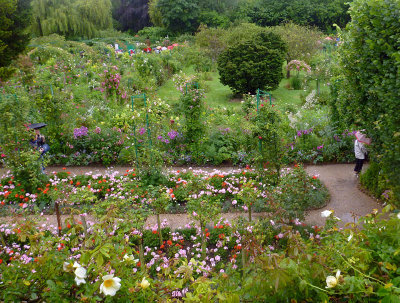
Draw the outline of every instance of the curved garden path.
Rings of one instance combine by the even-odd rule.
[[[306,217],[306,222],[309,223],[319,225],[323,225],[326,219],[321,217],[321,212],[325,210],[334,210],[336,216],[340,218],[345,223],[353,222],[361,216],[363,216],[369,213],[374,209],[382,210],[382,206],[377,201],[377,200],[367,195],[359,189],[359,180],[354,174],[354,164],[330,164],[326,165],[311,165],[306,167],[306,171],[311,175],[319,175],[320,180],[325,184],[329,191],[331,198],[327,206],[321,209],[309,211]]]
[[[327,187],[330,193],[331,197],[330,201],[324,208],[307,212],[305,223],[322,226],[325,222],[325,218],[321,218],[321,211],[326,210],[334,210],[336,216],[340,218],[343,223],[353,222],[361,216],[368,214],[374,209],[382,209],[381,204],[358,189],[358,179],[353,172],[353,164],[329,164],[327,165],[310,165],[306,167],[306,171],[311,175],[317,175],[320,179]],[[67,170],[73,174],[98,173],[113,172],[117,171],[121,174],[132,167],[117,167],[113,168],[93,167],[68,167]],[[190,222],[189,217],[185,214],[166,214],[161,216],[161,220],[166,219],[172,229],[183,227]],[[238,169],[230,167],[220,167],[216,168],[208,167],[199,168],[183,167],[174,167],[169,170],[197,170],[210,173],[228,173]],[[239,216],[247,216],[243,213],[227,213],[222,216],[230,221]],[[56,226],[56,220],[55,216],[46,216],[47,224]],[[147,220],[147,226],[155,226],[157,217],[153,216]],[[55,171],[62,171],[62,167],[47,167],[47,173]],[[254,214],[255,218],[266,214]],[[0,221],[6,220],[11,218],[0,218]],[[0,175],[5,171],[0,170]]]

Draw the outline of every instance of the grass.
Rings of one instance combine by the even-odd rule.
[[[240,98],[232,102],[233,94],[230,88],[220,83],[218,72],[211,72],[204,76],[203,86],[206,90],[205,99],[206,104],[210,107],[222,107],[239,108],[241,104],[240,102]],[[296,107],[300,107],[302,104],[302,96],[306,96],[307,92],[303,90],[294,90],[286,88],[291,80],[284,78],[277,89],[272,92],[273,103],[278,104],[289,104]],[[166,101],[171,104],[177,103],[179,101],[180,93],[174,87],[172,79],[170,79],[157,90],[158,97]],[[328,87],[321,82],[320,87],[321,92],[328,90]],[[316,81],[311,81],[310,85],[312,89],[316,89]],[[187,74],[192,74],[195,72],[191,69],[183,71]]]
[[[210,107],[236,107],[240,106],[240,103],[232,102],[228,101],[232,98],[232,92],[230,88],[220,83],[219,78],[218,72],[209,72],[206,77],[207,79],[203,80],[203,85],[206,90],[205,99],[206,104]],[[166,100],[171,104],[177,103],[180,96],[180,92],[178,92],[174,86],[172,79],[170,79],[156,91],[159,98]],[[188,75],[190,71],[185,71]]]

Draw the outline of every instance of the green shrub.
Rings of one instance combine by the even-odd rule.
[[[160,27],[146,27],[144,28],[138,32],[138,35],[143,38],[147,38],[147,37],[153,42],[164,39],[166,37],[169,35],[170,35],[170,33],[167,29]]]
[[[347,28],[347,32],[342,36],[343,44],[340,50],[340,64],[337,70],[337,81],[334,86],[339,87],[335,96],[334,110],[337,119],[346,123],[351,122],[356,123],[359,129],[365,129],[366,134],[374,140],[371,146],[371,154],[375,161],[380,163],[384,172],[388,177],[394,192],[396,204],[400,206],[400,120],[399,109],[400,87],[398,83],[398,68],[400,61],[398,42],[400,38],[400,2],[395,0],[380,1],[368,0],[356,0],[351,3],[350,14],[352,19]]]
[[[286,49],[286,46],[279,36],[275,34],[267,32],[261,32],[261,33],[242,43],[231,46],[220,54],[218,61],[218,70],[220,74],[220,79],[222,84],[227,85],[234,91],[238,93],[250,93],[254,94],[258,88],[270,90],[276,89],[283,77],[282,66]]]
[[[290,85],[292,89],[297,90],[303,89],[302,88],[302,81],[299,77],[295,76],[292,76],[290,79]]]

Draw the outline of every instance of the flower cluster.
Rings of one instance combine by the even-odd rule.
[[[292,70],[296,69],[298,71],[302,70],[308,72],[306,73],[311,73],[311,68],[308,64],[303,61],[299,60],[293,60],[289,62],[286,67],[287,70]]]
[[[83,136],[87,136],[88,134],[88,128],[84,126],[79,127],[81,128],[75,128],[74,131],[74,138],[76,139]]]

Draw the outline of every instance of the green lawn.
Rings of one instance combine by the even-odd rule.
[[[242,98],[232,100],[233,94],[230,88],[220,83],[218,72],[211,72],[209,75],[209,80],[204,81],[204,85],[206,90],[206,96],[205,101],[208,106],[213,107],[231,107],[235,108],[240,107],[240,99]],[[273,103],[280,104],[289,104],[301,107],[301,95],[305,96],[306,92],[303,90],[295,90],[287,89],[286,87],[290,80],[285,78],[281,82],[279,88],[273,91],[272,92]],[[157,93],[160,98],[167,101],[171,104],[177,103],[181,94],[174,87],[172,79],[169,79],[166,83],[157,90]],[[310,84],[314,90],[316,86],[316,82],[312,81]],[[321,83],[321,91],[327,90],[327,87]],[[191,70],[186,70],[187,75],[194,72]]]

